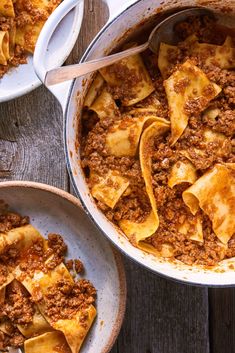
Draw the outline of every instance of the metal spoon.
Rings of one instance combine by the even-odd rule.
[[[115,54],[91,61],[79,64],[66,66],[48,71],[45,77],[45,81],[44,82],[46,86],[57,84],[92,72],[108,66],[113,64],[118,61],[125,58],[142,52],[149,48],[154,52],[157,53],[161,42],[166,42],[169,44],[173,44],[177,43],[177,39],[174,30],[175,25],[180,22],[192,16],[197,16],[206,15],[212,17],[213,15],[213,11],[205,8],[195,7],[189,9],[183,10],[172,15],[168,17],[156,26],[151,33],[149,37],[148,42],[139,46],[123,51],[119,53]]]

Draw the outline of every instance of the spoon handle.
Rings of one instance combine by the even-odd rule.
[[[92,72],[108,66],[113,64],[118,61],[127,57],[140,53],[144,51],[148,48],[148,42],[137,47],[131,48],[122,52],[105,57],[91,61],[79,64],[74,65],[70,65],[62,67],[48,71],[45,77],[45,81],[44,82],[46,86],[57,84]]]

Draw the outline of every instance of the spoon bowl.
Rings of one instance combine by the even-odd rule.
[[[161,42],[166,42],[169,44],[173,44],[177,43],[177,37],[174,32],[174,28],[177,23],[181,22],[190,17],[197,16],[208,15],[206,16],[214,17],[213,11],[205,8],[199,7],[192,7],[194,8],[185,9],[174,14],[168,17],[164,20],[159,23],[152,31],[147,42],[139,46],[132,48],[126,50],[116,54],[111,55],[85,63],[67,66],[51,70],[46,73],[44,83],[47,86],[57,84],[93,72],[113,64],[123,59],[128,57],[142,52],[149,48],[154,52],[158,53],[159,46]]]
[[[160,44],[161,42],[165,42],[172,45],[177,44],[180,40],[179,36],[174,32],[175,27],[178,23],[182,22],[190,17],[197,16],[202,16],[202,15],[214,18],[214,14],[212,10],[207,9],[205,8],[195,7],[180,11],[168,17],[155,26],[151,33],[149,37],[148,44],[149,49],[155,53],[158,53]]]

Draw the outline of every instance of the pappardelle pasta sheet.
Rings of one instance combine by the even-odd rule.
[[[154,88],[148,73],[145,67],[142,59],[140,55],[135,55],[121,61],[109,67],[100,70],[100,72],[106,82],[112,87],[114,91],[116,96],[120,99],[125,106],[130,106],[140,101],[150,95],[154,90]],[[129,83],[128,90],[123,90],[123,80],[128,80],[129,78]]]
[[[217,163],[212,170],[206,173],[200,178],[188,189],[184,191],[183,196],[184,201],[190,209],[191,213],[195,215],[200,207],[208,216],[212,222],[214,232],[222,243],[227,244],[234,233],[235,223],[234,213],[235,211],[235,163],[221,165]]]
[[[121,220],[119,224],[124,233],[130,238],[131,242],[141,249],[146,250],[152,253],[160,255],[164,253],[164,257],[171,257],[172,255],[170,248],[167,244],[164,244],[162,251],[158,251],[148,243],[147,245],[144,241],[157,231],[159,224],[159,220],[156,201],[154,195],[154,193],[151,178],[152,156],[153,151],[154,137],[162,135],[169,131],[170,126],[168,121],[159,118],[148,127],[144,131],[141,138],[139,151],[141,168],[146,187],[146,191],[148,195],[152,210],[146,220],[141,224],[137,222],[133,222],[126,220]]]
[[[172,145],[175,144],[183,133],[188,124],[189,117],[195,110],[195,105],[198,114],[206,108],[209,102],[217,96],[221,92],[221,88],[217,85],[209,80],[203,72],[188,59],[183,65],[164,82],[166,92],[169,105],[169,112],[171,123]]]
[[[15,17],[15,14],[13,2],[12,0],[1,0],[0,5],[0,13],[2,16],[9,17]]]

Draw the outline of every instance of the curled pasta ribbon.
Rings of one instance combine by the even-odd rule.
[[[209,102],[217,96],[221,92],[221,88],[217,85],[211,82],[204,73],[203,71],[196,66],[188,59],[183,65],[166,80],[164,81],[164,85],[166,92],[169,106],[169,110],[171,122],[171,144],[174,145],[183,133],[188,124],[188,121],[191,114],[196,112],[198,114],[206,108]],[[193,108],[191,113],[192,106]]]
[[[0,64],[5,65],[7,65],[7,61],[8,61],[10,57],[9,48],[9,33],[6,31],[0,31]]]
[[[193,184],[197,179],[197,174],[196,169],[190,161],[177,161],[173,166],[171,170],[168,182],[168,186],[171,188],[182,183],[186,183]]]
[[[79,311],[78,313],[74,315],[72,319],[64,320],[59,320],[52,325],[57,330],[61,331],[64,335],[69,346],[72,352],[75,353],[79,352],[84,340],[88,333],[95,319],[96,315],[96,311],[95,306],[91,305],[83,312]],[[81,324],[83,315],[86,317],[84,324]]]
[[[142,173],[145,183],[146,191],[148,195],[152,209],[150,213],[144,222],[140,223],[133,222],[128,220],[121,220],[119,223],[120,227],[134,245],[143,250],[160,256],[167,257],[171,257],[173,254],[172,247],[167,244],[163,244],[162,251],[160,251],[155,248],[150,244],[144,241],[156,232],[159,226],[159,220],[157,208],[156,201],[154,194],[152,183],[152,153],[153,149],[154,137],[162,135],[169,131],[170,127],[169,122],[163,119],[161,119],[153,123],[143,132],[140,143],[140,160]]]
[[[120,113],[115,101],[112,96],[108,91],[106,87],[103,89],[101,93],[92,104],[89,109],[93,111],[97,114],[100,119],[109,118],[111,119],[116,117],[120,115]]]
[[[84,101],[84,107],[88,108],[92,107],[91,106],[94,102],[101,92],[103,88],[105,82],[103,78],[100,73],[98,73],[95,78],[92,82],[91,86],[90,86]]]
[[[177,185],[184,183],[193,184],[197,179],[197,172],[195,166],[188,160],[184,161],[179,161],[174,164],[171,170],[168,182],[168,187],[172,188]],[[203,241],[203,236],[202,217],[198,214],[194,216],[192,214],[191,217],[187,217],[184,223],[178,226],[178,231],[183,234],[189,236],[189,239],[202,243]]]
[[[157,207],[152,184],[152,154],[154,141],[154,137],[163,135],[168,132],[170,127],[168,121],[162,119],[162,121],[155,122],[148,127],[143,133],[140,144],[140,160],[142,173],[145,183],[146,191],[149,197],[150,203],[154,214],[156,219],[158,219]]]
[[[234,218],[235,210],[235,164],[231,163],[226,164],[217,164],[209,171],[196,181],[192,186],[185,190],[182,196],[185,203],[189,208],[192,214],[195,215],[200,207],[208,216],[212,223],[213,229],[217,237],[224,244],[226,245],[235,232],[235,216]]]
[[[139,144],[141,135],[144,129],[146,128],[154,122],[160,122],[164,119],[159,118],[154,115],[143,115],[135,117],[131,117],[128,115],[125,117],[111,128],[108,133],[106,139],[106,145],[107,149],[111,155],[118,157],[128,156],[133,157],[137,154]]]

